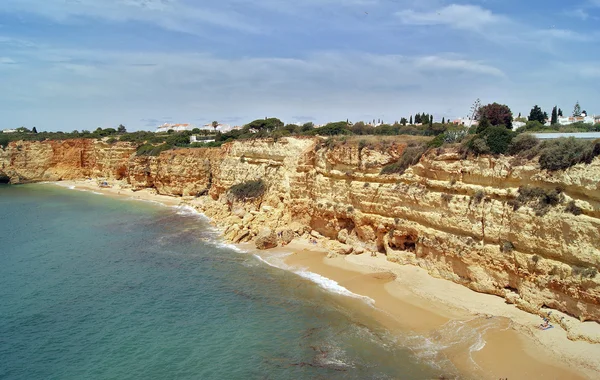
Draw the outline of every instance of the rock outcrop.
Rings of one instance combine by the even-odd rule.
[[[423,267],[432,275],[459,283],[474,290],[497,295],[525,310],[536,313],[542,308],[556,309],[584,320],[600,321],[600,204],[600,158],[587,165],[579,164],[564,171],[552,172],[541,170],[536,160],[522,160],[509,157],[487,157],[462,159],[458,153],[449,149],[430,152],[402,175],[380,175],[381,167],[399,160],[406,144],[382,144],[377,148],[347,143],[331,146],[316,138],[283,138],[276,142],[269,140],[236,141],[215,149],[180,149],[162,152],[159,157],[135,157],[135,147],[123,142],[111,145],[91,140],[11,143],[5,150],[0,150],[0,177],[7,176],[15,183],[19,182],[100,177],[124,181],[134,189],[155,188],[159,194],[196,197],[190,202],[222,226],[226,238],[234,242],[255,241],[264,248],[288,241],[295,236],[316,236],[331,239],[327,244],[333,253],[346,254],[378,251],[385,253],[390,261]],[[244,203],[227,195],[232,185],[261,178],[267,185],[265,195]],[[560,186],[558,203],[544,208],[519,198],[519,188],[525,186],[549,192]],[[261,228],[268,228],[270,232],[261,234]]]

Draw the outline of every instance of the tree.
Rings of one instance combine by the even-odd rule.
[[[573,115],[574,117],[578,117],[581,116],[581,108],[578,101],[574,107]]]
[[[487,118],[488,117],[482,116],[480,119],[476,129],[476,133],[479,134],[486,130],[488,128],[492,126]]]
[[[477,118],[480,112],[481,106],[481,102],[479,98],[478,97],[471,107],[471,116],[470,120],[477,120]]]
[[[253,121],[244,127],[248,130],[253,129],[257,131],[264,131],[269,133],[284,126],[284,123],[280,120],[276,118],[268,118],[266,119],[258,119]]]
[[[563,112],[559,107],[558,112],[558,117],[563,117]]]
[[[35,126],[34,126],[32,130],[32,133],[37,134],[38,132]]]
[[[124,125],[120,124],[118,127],[117,131],[119,134],[123,134],[127,133],[126,127]]]
[[[494,104],[489,104],[480,108],[479,112],[478,119],[485,117],[493,126],[502,125],[509,129],[512,129],[512,122],[513,118],[512,113],[509,107],[505,105],[503,105],[496,103],[492,103]]]
[[[211,124],[215,132],[216,132],[217,127],[219,126],[219,122],[217,121],[213,121],[212,124]]]
[[[314,124],[312,122],[308,122],[304,124],[303,124],[300,131],[305,132],[312,130],[314,128]]]
[[[401,124],[404,126],[406,126],[407,122],[407,119],[403,117],[402,117],[400,121],[400,125]]]
[[[544,116],[544,114],[541,109],[538,105],[535,105],[532,109],[529,116],[528,120],[531,121],[538,121],[543,124],[544,124],[546,119]]]
[[[429,124],[432,125],[433,123],[433,115],[430,115],[429,118]]]
[[[482,137],[485,138],[485,141],[491,152],[495,154],[505,154],[507,151],[516,133],[505,128],[497,126],[487,128],[482,134]]]
[[[412,114],[410,117],[409,124],[412,125],[413,125],[413,119]]]
[[[442,124],[445,124],[445,117],[443,117],[442,120]]]
[[[552,110],[551,123],[551,125],[554,125],[558,123],[558,117],[557,106],[554,106]]]
[[[522,117],[521,112],[520,113],[519,111],[518,118],[521,118]]]

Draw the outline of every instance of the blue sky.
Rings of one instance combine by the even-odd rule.
[[[1,129],[23,125],[41,130],[81,130],[125,124],[129,130],[151,129],[164,122],[206,123],[215,120],[239,125],[260,117],[278,117],[287,122],[380,119],[390,122],[420,111],[434,114],[436,119],[466,116],[473,101],[508,103],[515,113],[527,114],[535,103],[548,111],[556,103],[568,114],[577,100],[587,112],[600,114],[600,0],[486,0],[474,1],[410,0],[0,0],[0,93]]]

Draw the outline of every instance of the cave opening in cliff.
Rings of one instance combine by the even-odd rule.
[[[10,183],[10,179],[6,174],[2,173],[0,173],[0,184],[8,184]]]
[[[389,244],[390,248],[403,251],[414,252],[416,251],[417,236],[412,234],[403,234],[405,235],[394,236],[393,239],[390,239]]]

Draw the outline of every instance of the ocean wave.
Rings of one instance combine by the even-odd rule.
[[[241,253],[247,253],[249,252],[239,247],[234,244],[226,243],[218,241],[214,241],[216,242],[212,242],[218,247],[221,248],[228,249]]]
[[[144,202],[150,203],[166,207],[168,206],[159,201],[145,199],[137,198],[136,198],[132,196],[127,198],[127,199],[132,200]]]
[[[335,281],[326,277],[320,275],[316,273],[304,270],[300,270],[292,272],[298,275],[315,283],[322,288],[333,293],[350,297],[361,299],[373,306],[375,302],[372,298],[354,293],[344,287],[340,285]]]

